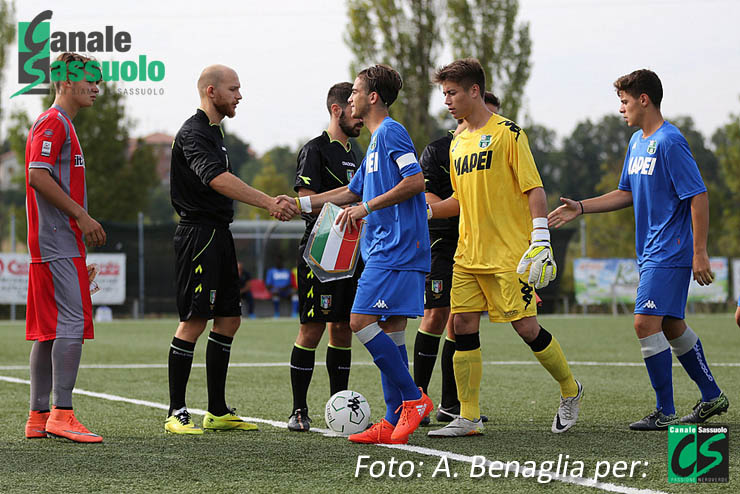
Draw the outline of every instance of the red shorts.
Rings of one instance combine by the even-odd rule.
[[[66,258],[44,263],[30,263],[29,268],[29,281],[26,322],[26,339],[42,341],[53,340],[57,338],[75,338],[92,339],[94,335],[92,315],[92,306],[85,258]]]

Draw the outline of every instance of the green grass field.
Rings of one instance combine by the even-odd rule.
[[[168,394],[166,360],[175,320],[125,321],[96,325],[97,338],[85,344],[75,399],[77,417],[106,440],[100,445],[81,445],[54,439],[26,440],[22,435],[28,407],[28,355],[31,343],[25,341],[22,323],[0,323],[0,397],[0,492],[302,492],[498,492],[523,493],[536,492],[739,492],[740,451],[731,437],[730,483],[697,485],[671,484],[667,478],[667,433],[631,433],[626,425],[652,410],[654,399],[629,316],[617,317],[541,317],[541,324],[558,337],[576,376],[586,387],[579,423],[568,433],[556,435],[549,431],[558,402],[559,389],[508,325],[481,324],[484,371],[481,399],[482,411],[491,418],[482,437],[441,439],[428,438],[423,427],[413,435],[408,446],[353,445],[345,439],[314,433],[291,433],[284,427],[292,405],[288,360],[297,329],[297,320],[244,320],[233,347],[226,400],[242,415],[260,422],[259,433],[209,433],[195,438],[166,435],[163,430]],[[732,402],[729,413],[716,422],[729,425],[733,436],[740,430],[740,380],[736,381],[740,364],[740,333],[730,315],[690,316],[688,321],[701,337],[714,375]],[[560,453],[574,466],[577,460],[584,464],[583,478],[593,478],[597,462],[641,461],[629,478],[629,467],[622,478],[609,475],[596,486],[561,482],[538,483],[536,478],[489,478],[471,478],[471,458],[479,454],[490,460],[532,462],[546,470],[548,461],[557,462]],[[385,412],[378,372],[365,349],[355,341],[350,387],[367,396],[375,419]],[[187,397],[190,410],[206,408],[204,357],[205,339],[199,342]],[[328,379],[323,365],[317,366],[308,398],[314,427],[324,429],[323,408],[328,395]],[[700,394],[681,368],[674,367],[675,400],[679,414],[688,412]],[[384,477],[372,479],[366,469],[355,478],[358,455],[368,455],[363,463],[386,462]],[[414,472],[410,478],[388,477],[390,459],[413,462]],[[439,364],[430,387],[433,401],[439,403]],[[410,321],[407,338],[410,352],[418,321]],[[451,478],[446,477],[443,458],[447,459]],[[323,362],[324,350],[318,350],[317,363]]]

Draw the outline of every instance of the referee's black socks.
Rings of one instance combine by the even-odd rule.
[[[169,349],[168,366],[170,405],[168,416],[172,415],[173,410],[178,410],[186,406],[185,399],[187,385],[192,365],[195,342],[190,342],[174,337]]]
[[[327,349],[326,358],[326,363],[330,384],[330,393],[332,396],[337,392],[348,389],[348,382],[350,373],[351,359],[351,347],[340,347],[329,345]]]
[[[307,408],[307,393],[311,381],[315,363],[315,348],[311,349],[294,344],[294,346],[291,354],[290,367],[291,384],[293,396],[293,410]]]
[[[422,388],[424,392],[428,394],[428,388],[437,357],[441,335],[437,335],[419,330],[416,335],[414,346],[414,380],[417,385]]]
[[[206,369],[208,389],[208,411],[215,416],[221,416],[230,412],[225,401],[225,386],[230,356],[230,351],[233,338],[216,333],[211,331],[208,336],[208,342],[206,352]]]

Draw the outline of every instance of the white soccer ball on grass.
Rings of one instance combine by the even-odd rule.
[[[370,418],[370,407],[365,397],[357,392],[349,390],[344,390],[333,395],[328,401],[325,408],[325,420],[327,425],[330,430],[340,435],[346,436],[364,431],[368,426]]]

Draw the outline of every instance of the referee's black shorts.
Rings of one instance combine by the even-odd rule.
[[[357,282],[362,272],[363,262],[359,259],[354,275],[350,278],[324,283],[319,281],[306,263],[302,256],[306,244],[301,243],[298,250],[297,268],[300,324],[315,322],[349,322],[357,286]]]
[[[441,235],[435,232],[430,232],[431,252],[431,271],[426,275],[425,284],[425,309],[429,309],[450,306],[450,295],[452,280],[453,261],[458,241],[457,236]]]
[[[179,224],[176,230],[174,238],[176,278],[177,286],[177,304],[180,320],[185,321],[194,317],[209,319],[216,317],[237,317],[241,316],[238,271],[232,234],[227,227],[217,227],[202,225],[185,225]]]

